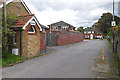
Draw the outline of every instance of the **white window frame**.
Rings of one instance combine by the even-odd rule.
[[[91,31],[88,31],[88,33],[91,33]]]
[[[67,30],[69,28],[66,26],[62,26],[62,28],[61,26],[62,30]]]
[[[52,29],[53,30],[58,30],[58,27],[57,26],[53,26]]]
[[[28,33],[35,33],[35,29],[34,25],[32,25],[30,27],[32,26],[33,30],[33,32],[29,32],[29,31],[28,29]]]
[[[85,38],[90,38],[90,36],[89,35],[85,35]]]

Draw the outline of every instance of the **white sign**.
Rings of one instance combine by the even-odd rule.
[[[112,21],[111,24],[111,26],[114,26],[112,27],[116,26],[116,21]]]
[[[18,49],[16,48],[17,49],[12,49],[12,54],[18,55]]]
[[[35,21],[33,21],[32,20],[31,25],[35,25]]]

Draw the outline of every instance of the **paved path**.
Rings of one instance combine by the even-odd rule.
[[[103,47],[104,41],[102,40],[92,40],[88,41],[84,41],[79,43],[76,43],[70,46],[62,46],[65,48],[58,49],[55,51],[49,54],[42,56],[26,61],[23,63],[18,64],[11,67],[9,67],[3,68],[3,77],[8,78],[95,78],[95,74],[92,72],[91,67],[94,64],[96,56],[101,53],[101,48]],[[57,48],[59,48],[58,46]]]
[[[113,53],[112,50],[111,46],[112,47],[109,43],[110,42],[106,41],[105,42],[104,46],[100,54],[102,54],[103,51],[104,59],[102,60],[99,59],[101,58],[96,58],[96,64],[94,65],[98,64],[98,66],[96,68],[97,72],[95,73],[98,75],[95,75],[99,78],[119,78],[118,71],[118,67],[117,62],[118,64],[118,58],[116,54],[117,53]],[[100,56],[101,55],[97,56],[100,57]]]

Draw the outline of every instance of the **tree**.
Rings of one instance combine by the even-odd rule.
[[[105,36],[109,33],[110,29],[111,27],[112,29],[111,22],[113,17],[111,13],[107,12],[109,13],[103,13],[103,14],[100,19],[99,19],[95,28],[99,31]],[[120,21],[119,17],[115,16],[116,25],[117,23],[118,25]]]
[[[84,33],[84,31],[83,26],[82,26],[78,28],[77,31]]]
[[[7,15],[7,22],[4,23],[4,26],[2,26],[2,46],[3,48],[6,48],[6,46],[8,46],[11,45],[11,42],[10,42],[11,40],[10,39],[13,39],[9,37],[13,37],[14,36],[15,32],[11,28],[11,26],[14,27],[13,24],[18,19],[18,16],[14,17],[12,15]],[[6,26],[4,27],[4,26]],[[7,28],[6,27],[7,27]],[[6,36],[7,35],[7,36]]]
[[[113,53],[114,51],[114,43],[115,37],[116,37],[119,30],[118,31],[119,28],[117,26],[113,27],[112,28],[111,23],[113,20],[113,15],[110,13],[103,13],[103,14],[96,24],[98,24],[94,27],[96,27],[96,29],[100,31],[103,35],[104,36],[109,36],[110,40],[111,38],[113,42]],[[120,23],[120,18],[116,16],[115,15],[114,20],[115,20],[117,25],[119,25]]]

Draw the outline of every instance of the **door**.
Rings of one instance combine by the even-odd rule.
[[[90,39],[93,39],[93,34],[91,34],[90,37]]]

